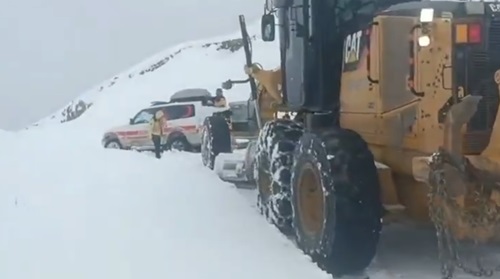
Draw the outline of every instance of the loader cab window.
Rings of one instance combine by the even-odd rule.
[[[312,36],[313,32],[313,25],[312,8],[312,3],[310,2],[308,2],[308,10],[307,14],[308,18],[308,29],[309,27],[308,34],[310,36]]]
[[[359,24],[363,25],[367,24],[371,22],[376,12],[377,8],[373,0],[329,0],[328,3],[330,13],[337,15],[335,16],[340,20],[339,24],[342,24],[344,29],[350,30],[351,29],[356,29],[360,27]]]
[[[278,19],[279,32],[281,47],[283,49],[288,49],[290,44],[290,29],[289,24],[290,26],[289,18],[290,8],[281,8],[277,11],[278,15]]]

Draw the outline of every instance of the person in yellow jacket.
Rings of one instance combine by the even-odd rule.
[[[165,116],[162,110],[161,109],[157,111],[153,117],[150,122],[150,131],[149,129],[150,138],[153,142],[154,146],[154,150],[156,158],[160,159],[161,158],[162,148],[161,144],[162,142],[162,138],[164,135],[163,127],[165,126],[166,122]]]

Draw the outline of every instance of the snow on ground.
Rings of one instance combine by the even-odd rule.
[[[408,220],[398,223],[386,224],[383,228],[377,254],[367,272],[370,276],[370,279],[440,279],[440,267],[438,259],[437,244],[434,230],[430,226],[408,222]],[[486,264],[486,268],[494,267],[500,263],[499,245],[491,245],[484,248],[479,250],[488,256],[484,259]],[[255,204],[257,192],[246,187],[237,190],[247,201],[250,204]],[[469,279],[478,278],[458,272],[453,279]],[[500,273],[495,273],[492,278],[500,278]],[[474,267],[474,263],[467,262],[470,267]]]
[[[2,185],[0,192],[0,279],[110,279],[143,278],[196,279],[273,278],[329,278],[259,215],[230,184],[223,183],[210,171],[202,167],[198,154],[169,153],[160,161],[142,153],[103,149],[98,144],[80,139],[80,131],[67,129],[49,133],[40,131],[0,135],[0,168],[2,172]]]
[[[88,132],[83,125],[68,124],[14,133],[0,133],[0,168],[2,172],[2,183],[0,190],[0,279],[116,279],[154,278],[185,279],[241,278],[278,279],[329,278],[260,215],[255,208],[255,191],[237,190],[230,184],[220,181],[214,173],[202,167],[199,154],[167,153],[160,161],[144,153],[105,149],[87,137]],[[369,271],[372,279],[439,279],[434,237],[431,230],[402,225],[391,225],[384,228],[378,255]],[[457,275],[456,279],[471,278]]]

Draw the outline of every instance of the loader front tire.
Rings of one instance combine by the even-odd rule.
[[[289,234],[292,232],[291,227],[292,214],[290,200],[290,186],[291,170],[293,163],[293,153],[295,146],[303,133],[303,126],[291,120],[283,119],[275,119],[266,123],[260,132],[257,141],[254,172],[254,178],[258,192],[257,204],[260,212],[264,215],[284,233]]]
[[[371,262],[375,255],[381,230],[382,206],[380,199],[380,187],[373,156],[364,140],[356,133],[350,130],[336,129],[320,136],[310,133],[304,134],[299,141],[294,153],[291,183],[291,196],[293,216],[292,222],[298,246],[316,262],[320,268],[335,276],[340,276],[362,272]]]
[[[204,121],[202,134],[201,145],[201,151],[202,161],[203,165],[213,170],[214,168],[215,159],[219,153],[232,153],[231,136],[228,124],[225,118],[219,115],[211,115],[213,116],[206,117]]]

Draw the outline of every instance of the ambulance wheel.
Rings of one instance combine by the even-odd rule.
[[[291,227],[292,213],[290,201],[290,188],[291,170],[293,163],[293,153],[296,145],[303,133],[303,126],[291,120],[283,119],[275,119],[266,123],[260,132],[257,140],[254,171],[254,178],[258,192],[257,204],[261,213],[267,217],[269,221],[276,225],[284,234],[291,234]]]
[[[192,149],[190,144],[186,137],[182,134],[181,133],[173,135],[172,135],[168,138],[167,142],[164,146],[165,150],[186,151],[191,151]]]
[[[293,215],[292,223],[298,246],[316,262],[320,268],[335,276],[340,276],[361,273],[371,262],[375,255],[382,225],[381,221],[383,209],[380,199],[380,186],[373,156],[364,140],[356,133],[350,130],[336,129],[320,136],[310,133],[304,134],[299,141],[294,154],[291,184],[291,200]]]
[[[224,117],[217,115],[206,117],[203,126],[202,136],[201,143],[201,153],[203,165],[213,170],[216,156],[221,153],[231,153],[232,151],[230,130],[226,120]]]
[[[107,141],[105,144],[105,148],[114,149],[123,149],[123,148],[120,142],[116,139],[114,139]]]

